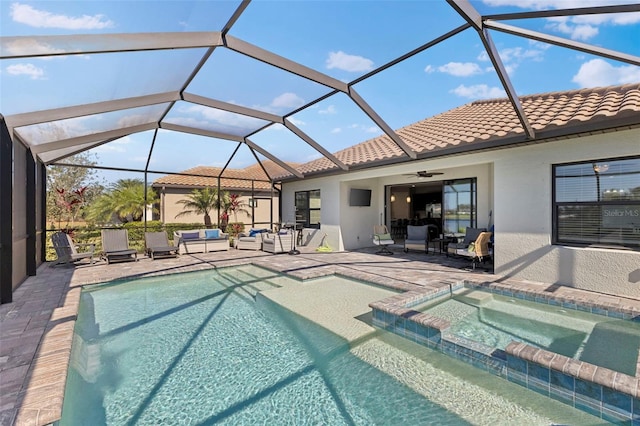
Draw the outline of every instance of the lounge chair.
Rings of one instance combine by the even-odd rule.
[[[153,260],[157,258],[172,257],[176,257],[178,254],[178,247],[170,244],[167,235],[165,231],[160,231],[158,232],[145,232],[145,250],[148,256]]]
[[[374,228],[373,239],[373,243],[381,248],[375,254],[393,255],[393,252],[387,247],[390,245],[395,244],[395,242],[392,238],[386,226],[387,225],[375,225]]]
[[[57,259],[53,266],[64,264],[71,264],[83,259],[89,259],[92,265],[94,262],[94,258],[95,244],[78,244],[74,243],[70,235],[63,232],[57,232],[52,235],[52,242],[57,255]],[[77,252],[80,247],[86,247],[89,249],[84,252]]]
[[[137,261],[137,251],[129,248],[128,230],[124,229],[119,229],[115,230],[101,230],[102,238],[102,244],[103,252],[102,254],[108,264],[115,261]]]

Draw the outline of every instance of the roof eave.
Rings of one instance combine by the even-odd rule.
[[[350,165],[350,172],[355,171],[426,160],[475,152],[512,148],[522,146],[556,141],[560,139],[566,139],[577,138],[592,135],[596,133],[605,133],[640,128],[640,114],[636,113],[623,114],[614,118],[608,117],[597,118],[586,122],[577,122],[560,127],[548,125],[545,129],[537,130],[535,139],[529,139],[524,133],[508,135],[504,137],[490,139],[470,144],[465,144],[419,153],[417,160],[408,160],[406,156],[402,156]],[[305,173],[305,178],[311,178],[324,177],[348,173],[336,168],[335,169],[323,170]],[[287,183],[303,180],[291,176],[278,178],[278,182]]]

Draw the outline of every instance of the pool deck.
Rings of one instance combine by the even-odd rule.
[[[83,285],[133,277],[144,277],[215,268],[251,263],[304,279],[333,274],[339,274],[406,291],[438,289],[463,280],[484,283],[496,282],[518,289],[545,294],[556,292],[582,300],[613,306],[622,306],[640,313],[640,300],[618,297],[558,286],[501,277],[480,269],[469,271],[469,261],[439,255],[414,252],[404,253],[396,247],[394,256],[377,255],[374,248],[359,251],[328,253],[305,252],[303,246],[301,255],[293,256],[286,254],[274,255],[258,251],[241,250],[185,255],[174,258],[152,260],[141,255],[138,262],[119,263],[108,265],[102,261],[92,265],[82,262],[74,266],[53,267],[48,262],[38,268],[37,275],[29,278],[13,293],[13,303],[0,305],[0,425],[47,425],[60,419],[74,326]]]

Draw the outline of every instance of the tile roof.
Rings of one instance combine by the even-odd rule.
[[[403,141],[418,153],[418,159],[458,152],[499,147],[509,144],[533,141],[527,139],[522,126],[508,98],[476,101],[396,130]],[[616,127],[621,125],[640,124],[640,83],[625,85],[523,96],[520,100],[525,114],[536,134],[534,141]],[[342,150],[333,155],[350,167],[406,161],[408,157],[388,136],[382,135]],[[305,175],[339,170],[336,165],[324,157],[296,167]],[[287,173],[277,178],[291,178],[291,174]]]
[[[252,186],[252,180],[254,180],[254,188],[257,190],[270,190],[271,186],[269,179],[260,165],[256,163],[243,169],[226,169],[222,175],[220,183],[221,187],[230,190],[251,190]],[[177,186],[194,187],[217,186],[217,176],[223,171],[221,167],[199,166],[180,172],[184,174],[175,174],[167,175],[157,179],[153,182],[152,186]],[[263,162],[264,167],[270,176],[283,175],[290,173],[272,161],[268,160]],[[292,167],[298,167],[298,163],[286,163]]]
[[[623,126],[640,125],[640,83],[624,85],[531,95],[520,97],[520,102],[531,127],[536,132],[535,139],[528,139],[513,107],[508,98],[476,101],[395,130],[405,143],[418,154],[418,158],[427,158],[469,151],[502,147],[520,143],[533,143],[551,139]],[[356,168],[407,161],[409,157],[385,134],[334,153],[335,157],[351,168]],[[207,177],[168,175],[154,181],[154,186],[163,185],[194,186],[216,185],[216,179]],[[303,164],[287,163],[306,175],[329,173],[342,170],[327,158],[323,157]],[[223,176],[236,178],[269,180],[257,163],[242,170],[226,170]],[[273,180],[296,179],[292,174],[271,161],[267,161],[263,163]],[[221,168],[200,166],[181,173],[218,177]],[[251,181],[222,179],[221,185],[226,189],[251,189]],[[255,182],[255,189],[267,189],[271,186],[266,182]]]

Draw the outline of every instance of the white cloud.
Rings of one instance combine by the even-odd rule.
[[[624,65],[616,67],[601,59],[594,59],[582,64],[577,74],[571,79],[581,87],[593,87],[615,85],[630,83],[640,81],[640,67],[629,65]]]
[[[335,134],[343,132],[341,128],[333,128],[330,132],[331,134]]]
[[[484,84],[478,84],[480,85],[467,86],[461,85],[454,89],[449,92],[461,97],[472,99],[482,99],[499,98],[505,96],[505,92],[502,88],[496,87],[490,87]]]
[[[499,51],[499,55],[504,62],[520,62],[526,59],[531,59],[537,61],[541,60],[544,51],[537,49],[524,49],[521,47],[516,47],[514,48],[506,48]]]
[[[424,70],[424,72],[428,73],[432,73],[436,71],[436,69],[431,65],[427,65]]]
[[[479,66],[475,63],[468,62],[464,63],[456,62],[450,62],[442,66],[438,67],[438,71],[455,76],[461,77],[465,77],[473,75],[483,73]]]
[[[317,112],[320,114],[336,114],[337,112],[337,111],[334,105],[329,105],[326,109],[320,110]]]
[[[481,51],[477,57],[478,60],[483,62],[491,60],[490,59],[488,53],[484,50],[482,51]]]
[[[277,97],[271,102],[271,106],[275,108],[296,108],[300,106],[304,105],[305,101],[300,97],[294,93],[288,92],[282,94]]]
[[[131,143],[131,138],[127,136],[120,138],[92,149],[96,153],[122,153],[127,152],[127,147],[125,147]]]
[[[122,117],[118,120],[117,125],[120,128],[131,127],[133,126],[145,124],[150,122],[149,117],[141,114],[135,114],[131,115],[126,115]]]
[[[306,125],[306,122],[302,121],[302,120],[291,117],[287,118],[287,120],[291,122],[293,124],[298,127],[301,127]]]
[[[372,126],[368,127],[365,127],[364,130],[367,133],[379,133],[380,131],[380,129],[376,126]]]
[[[516,70],[524,62],[529,60],[538,62],[543,60],[544,55],[544,51],[550,47],[550,45],[542,43],[534,43],[530,42],[529,44],[533,48],[514,47],[506,48],[499,50],[499,56],[508,74],[513,75]],[[488,62],[490,59],[488,54],[485,50],[478,54],[477,59],[482,62]],[[493,72],[494,70],[492,66],[484,69],[485,72]]]
[[[44,70],[30,63],[23,63],[21,64],[16,64],[7,66],[6,71],[11,75],[24,75],[28,76],[32,79],[36,80],[40,79],[44,79]]]
[[[599,29],[595,26],[587,24],[575,24],[575,21],[567,17],[556,17],[554,18],[550,18],[547,27],[552,30],[567,35],[572,39],[585,41],[594,37],[599,33]]]
[[[369,71],[373,69],[373,62],[369,59],[359,56],[347,54],[341,51],[336,52],[330,52],[329,57],[326,62],[327,69],[332,69],[334,68],[351,72],[358,72]]]
[[[72,17],[64,15],[55,14],[47,11],[36,9],[28,5],[14,2],[11,6],[11,18],[16,22],[24,24],[32,27],[43,28],[57,28],[75,30],[86,30],[110,28],[114,26],[113,22],[105,18],[105,16],[100,14],[91,16],[87,15],[83,15],[78,17]]]
[[[185,109],[189,113],[194,113],[204,118],[204,121],[196,118],[180,118],[180,124],[189,125],[196,127],[211,128],[211,123],[214,122],[222,125],[228,128],[231,127],[240,128],[245,130],[248,128],[254,128],[259,120],[254,118],[217,109],[207,107],[200,105],[194,105]]]

